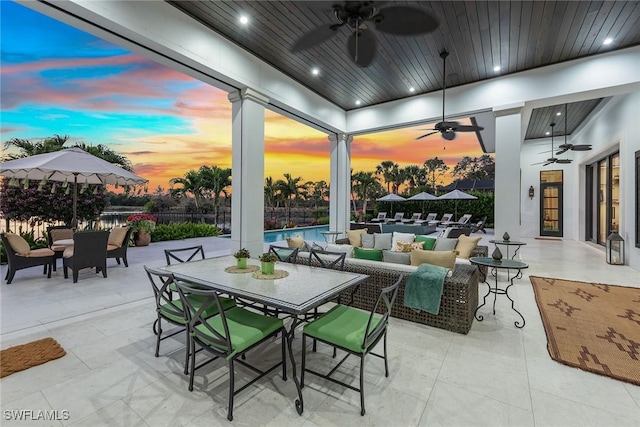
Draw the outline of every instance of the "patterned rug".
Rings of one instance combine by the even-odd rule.
[[[0,351],[0,378],[7,376],[12,374],[47,362],[61,357],[66,354],[65,350],[52,338],[45,338],[33,342],[8,348],[4,350]]]
[[[555,360],[564,364],[617,379],[640,385],[640,289],[619,286],[530,276],[547,337],[549,355]]]

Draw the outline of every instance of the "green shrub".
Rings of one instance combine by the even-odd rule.
[[[195,223],[187,222],[185,223],[174,223],[157,225],[155,229],[151,234],[152,238],[152,242],[156,242],[174,240],[179,240],[197,237],[202,237],[217,236],[221,234],[221,230],[216,225],[212,225],[201,223]]]
[[[324,225],[329,224],[330,220],[328,216],[323,216],[325,217],[319,217],[316,222],[320,225]]]

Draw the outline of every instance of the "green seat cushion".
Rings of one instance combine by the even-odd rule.
[[[435,246],[437,239],[433,237],[428,237],[420,235],[415,236],[415,242],[424,242],[423,250],[432,250]]]
[[[376,261],[383,261],[383,249],[365,249],[357,247],[354,247],[354,258],[359,259],[371,260]]]
[[[227,359],[231,359],[237,354],[241,353],[253,345],[259,342],[279,329],[283,327],[283,321],[275,317],[265,316],[239,307],[235,307],[225,311],[230,338],[233,349],[228,354]],[[209,336],[215,338],[205,325],[200,324],[196,326],[198,333],[193,334],[203,341],[226,352],[226,348],[221,348],[215,341],[206,339]],[[216,316],[206,320],[206,323],[219,333],[224,336],[224,330],[221,317]]]
[[[173,301],[173,306],[169,303],[162,304],[157,310],[161,316],[178,324],[187,324],[184,315],[176,315],[174,311],[178,310],[183,311],[182,301],[178,299]],[[207,297],[191,295],[187,297],[196,309],[201,307]],[[218,308],[214,301],[203,313],[203,317],[207,318],[218,314]],[[235,306],[235,300],[227,298],[220,298],[220,303],[225,311]]]
[[[342,305],[337,305],[320,317],[304,326],[303,333],[307,335],[350,350],[357,353],[361,353],[365,350],[362,347],[366,332],[367,323],[369,319],[370,313],[354,308]],[[370,328],[370,331],[374,330],[382,317],[378,315],[374,315]]]

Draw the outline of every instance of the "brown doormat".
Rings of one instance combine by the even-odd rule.
[[[617,379],[640,385],[640,289],[627,287],[531,276],[537,304],[541,315],[548,341],[547,348],[552,359],[564,364]]]
[[[0,378],[7,376],[12,374],[47,362],[61,357],[66,354],[65,350],[52,338],[46,338],[21,345],[16,346],[0,351]]]

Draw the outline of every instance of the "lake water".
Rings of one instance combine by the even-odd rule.
[[[286,237],[293,237],[299,235],[306,241],[313,241],[324,242],[325,239],[321,232],[330,230],[328,225],[323,226],[304,227],[288,229],[270,230],[264,232],[264,243],[271,243],[286,240]]]

